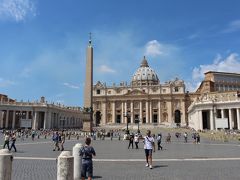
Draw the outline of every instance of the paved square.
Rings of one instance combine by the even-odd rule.
[[[145,166],[145,159],[142,142],[140,142],[140,149],[127,149],[128,141],[120,141],[115,138],[111,141],[108,137],[104,140],[100,140],[98,139],[91,142],[96,151],[97,155],[94,160],[94,179],[111,180],[137,180],[141,179],[146,180],[158,180],[160,179],[167,180],[224,180],[228,179],[235,180],[239,180],[240,176],[239,172],[240,166],[240,145],[236,142],[227,143],[217,142],[212,142],[203,138],[201,140],[201,144],[193,144],[192,141],[188,143],[184,143],[182,138],[179,140],[172,136],[172,143],[166,144],[164,141],[162,145],[165,148],[161,151],[156,151],[153,155],[153,164],[154,168],[151,170]],[[17,144],[18,153],[13,153],[14,156],[12,180],[55,180],[57,177],[57,166],[56,159],[60,153],[60,151],[52,151],[52,147],[53,145],[50,138],[46,139],[37,139],[33,141],[29,138],[24,141],[18,139]],[[77,143],[83,143],[83,139],[77,140],[73,137],[71,140],[67,140],[65,144],[65,150],[72,150],[72,147]]]

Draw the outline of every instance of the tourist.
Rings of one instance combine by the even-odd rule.
[[[151,131],[149,130],[147,130],[147,136],[144,137],[144,145],[146,160],[146,167],[150,167],[148,168],[152,169],[152,152],[155,152],[155,146],[154,139],[151,135]]]
[[[64,149],[65,137],[64,129],[60,135],[59,141],[60,143],[61,151],[65,150]]]
[[[200,136],[198,132],[196,135],[196,143],[199,144],[200,144]]]
[[[184,142],[187,143],[188,137],[188,135],[186,131],[184,134]]]
[[[91,138],[87,137],[85,142],[85,146],[83,146],[80,150],[80,156],[82,157],[81,172],[81,179],[84,180],[85,180],[86,174],[88,174],[88,180],[92,180],[93,174],[93,165],[92,156],[96,156],[96,154],[94,149],[91,145],[90,147],[91,142]]]
[[[59,136],[58,132],[54,132],[56,133],[53,133],[52,139],[54,143],[54,147],[53,151],[55,151],[57,147],[58,152],[60,150],[59,143]]]
[[[171,143],[171,134],[169,132],[166,138],[166,143]]]
[[[129,142],[128,149],[129,149],[131,145],[133,150],[133,145],[134,137],[132,133],[129,138]]]
[[[162,149],[160,150],[164,149],[163,148],[161,145],[162,134],[160,132],[157,137],[158,150]]]
[[[138,149],[139,139],[139,135],[137,134],[135,134],[134,139],[135,144],[136,148],[137,149]]]
[[[10,149],[9,148],[10,152],[13,147],[16,153],[17,152],[16,145],[15,147],[16,138],[16,134],[14,133],[12,133],[11,138],[12,143]]]
[[[3,150],[7,144],[8,151],[9,149],[9,145],[10,135],[8,131],[6,131],[4,135],[4,141]]]

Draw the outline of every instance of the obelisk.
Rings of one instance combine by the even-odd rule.
[[[92,115],[93,111],[92,113],[93,105],[92,107],[93,89],[93,50],[91,36],[91,32],[90,35],[88,45],[86,52],[86,75],[84,91],[84,107],[86,111],[90,113],[90,118],[83,121],[83,130],[86,131],[91,131],[92,129],[92,121],[93,123]]]

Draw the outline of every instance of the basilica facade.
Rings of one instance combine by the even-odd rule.
[[[163,83],[160,83],[160,79],[154,70],[150,67],[146,58],[144,57],[139,67],[133,75],[129,84],[125,82],[118,85],[108,86],[104,83],[99,81],[93,86],[93,121],[94,125],[119,124],[124,124],[128,123],[132,124],[136,123],[145,124],[168,125],[166,126],[175,125],[185,126],[188,124],[187,119],[187,107],[189,103],[188,93],[185,92],[185,86],[184,81],[177,78],[174,80]]]

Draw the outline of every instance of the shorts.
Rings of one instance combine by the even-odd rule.
[[[86,177],[86,174],[88,174],[88,177],[92,177],[93,175],[93,163],[91,162],[85,162],[87,163],[82,163],[81,173],[81,177]]]
[[[145,155],[148,156],[152,156],[152,149],[145,149]]]

